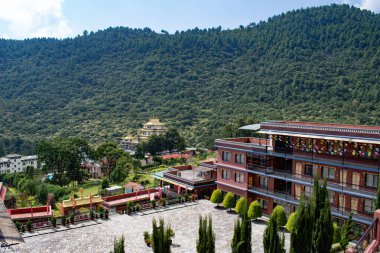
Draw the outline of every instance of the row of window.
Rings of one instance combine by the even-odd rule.
[[[305,197],[308,198],[312,197],[313,193],[313,187],[311,186],[304,186],[296,185],[295,191],[296,199],[300,199],[302,193],[300,192],[302,191]],[[373,213],[375,210],[375,203],[373,200],[369,199],[364,199],[363,204],[363,211],[367,213]],[[356,214],[358,207],[358,198],[355,197],[351,197],[351,211]],[[344,210],[346,200],[343,194],[339,194],[339,208],[340,210]],[[329,191],[329,200],[331,204],[334,204],[334,193]],[[303,187],[303,191],[301,190]]]
[[[365,176],[365,186],[368,187],[377,188],[378,184],[378,174],[366,173]],[[334,180],[335,176],[336,168],[332,167],[324,166],[322,166],[321,171],[321,175],[323,178],[327,178],[329,180]],[[317,174],[318,172],[318,166],[309,164],[305,164],[304,173],[306,175],[313,176]],[[359,186],[360,182],[360,173],[354,173],[353,177],[352,184],[355,185]],[[342,181],[342,183],[346,183],[346,174],[345,176],[341,175],[340,181]]]
[[[244,164],[245,162],[245,156],[242,154],[235,154],[235,163],[240,164]],[[231,159],[231,153],[226,151],[223,151],[222,154],[222,160],[225,161],[230,161]]]
[[[242,183],[244,182],[244,174],[240,173],[235,173],[235,182]],[[229,180],[230,178],[230,170],[222,170],[222,178],[226,180]]]

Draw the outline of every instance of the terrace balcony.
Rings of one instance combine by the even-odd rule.
[[[274,191],[268,188],[256,187],[248,187],[248,192],[267,197],[271,198],[275,200],[282,201],[294,205],[299,205],[299,199],[293,196],[285,191]],[[331,205],[331,214],[336,217],[348,219],[350,213],[354,214],[352,220],[356,222],[362,223],[367,225],[371,225],[373,221],[373,215],[369,213],[348,209],[337,206]]]
[[[240,138],[218,139],[215,140],[215,147],[222,148],[227,148],[235,150],[257,154],[296,160],[301,161],[312,163],[317,163],[323,165],[338,167],[342,167],[352,169],[363,170],[378,173],[380,173],[380,161],[373,161],[370,163],[366,163],[361,160],[357,161],[348,161],[341,157],[329,157],[323,156],[310,152],[311,153],[303,152],[290,152],[289,149],[283,150],[277,146],[275,150],[271,145],[269,139],[251,138],[245,137],[247,138]]]
[[[249,172],[259,175],[284,180],[290,182],[308,186],[313,186],[313,176],[294,174],[290,171],[281,170],[277,170],[272,167],[258,166],[254,166],[247,166]],[[361,186],[346,183],[342,183],[331,181],[327,181],[327,189],[338,193],[347,194],[358,197],[370,199],[376,200],[376,193],[377,195],[376,189],[365,188]],[[321,178],[319,182],[324,182]]]

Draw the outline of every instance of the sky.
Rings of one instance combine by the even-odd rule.
[[[352,5],[378,13],[380,12],[380,0],[0,0],[0,38],[21,39],[39,37],[52,37],[59,38],[74,37],[86,30],[95,31],[117,26],[125,26],[133,28],[143,28],[148,27],[158,32],[165,30],[170,33],[195,28],[208,28],[220,26],[224,29],[231,29],[254,22],[264,21],[273,16],[295,9],[317,6],[343,3]]]

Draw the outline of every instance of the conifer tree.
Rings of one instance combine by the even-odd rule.
[[[197,253],[215,253],[215,235],[212,228],[212,218],[210,217],[206,218],[208,217],[202,218],[200,215],[199,220],[199,227],[198,234],[199,234],[197,242]]]
[[[296,221],[292,232],[291,233],[291,242],[290,253],[297,253],[312,252],[311,242],[312,240],[313,217],[312,206],[309,200],[309,204],[307,206],[304,202],[303,197],[302,197],[296,213]]]
[[[330,205],[329,201],[325,201],[325,207],[321,210],[320,215],[315,226],[315,228],[313,232],[313,242],[312,240],[313,247],[313,251],[316,252],[329,252],[333,243],[333,238],[334,230],[333,225],[331,220],[331,216]]]
[[[212,224],[212,218],[210,215],[208,219],[209,220],[207,228],[207,253],[215,253],[215,235],[213,231]]]
[[[242,208],[241,217],[241,222],[239,218],[238,219],[236,223],[235,223],[233,240],[232,241],[232,252],[235,253],[251,253],[252,249],[251,242],[251,235],[252,231],[251,224],[250,220],[248,219],[247,210],[248,209],[247,204],[244,204]]]
[[[277,222],[275,218],[276,217],[271,217],[267,226],[265,230],[263,239],[264,253],[281,253],[281,245],[282,243],[278,234]]]
[[[155,219],[153,219],[152,224],[153,228],[152,237],[152,244],[153,252],[156,253],[170,253],[171,251],[170,247],[171,245],[171,239],[174,235],[174,233],[170,226],[165,227],[164,220],[160,218],[159,220],[159,224],[157,227],[157,223]]]
[[[340,243],[341,247],[345,251],[346,248],[349,242],[349,237],[352,233],[352,213],[350,213],[349,219],[345,221],[344,225],[342,229],[341,239]]]
[[[380,209],[380,180],[378,181],[377,196],[375,204],[375,210],[376,210]]]
[[[232,251],[233,253],[237,253],[238,251],[239,244],[241,241],[241,226],[240,219],[237,219],[234,226],[234,232],[232,241],[231,245]]]

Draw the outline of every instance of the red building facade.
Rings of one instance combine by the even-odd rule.
[[[342,220],[353,214],[353,222],[368,225],[372,223],[380,168],[380,127],[374,126],[364,126],[284,121],[271,121],[249,126],[248,129],[256,130],[262,138],[243,138],[217,139],[214,145],[218,148],[217,181],[217,187],[225,192],[231,192],[238,196],[246,196],[248,201],[259,200],[265,213],[269,215],[276,205],[282,205],[289,213],[295,211],[302,194],[307,198],[312,195],[313,185],[313,177],[317,176],[320,180],[327,179],[332,213],[335,218]]]

